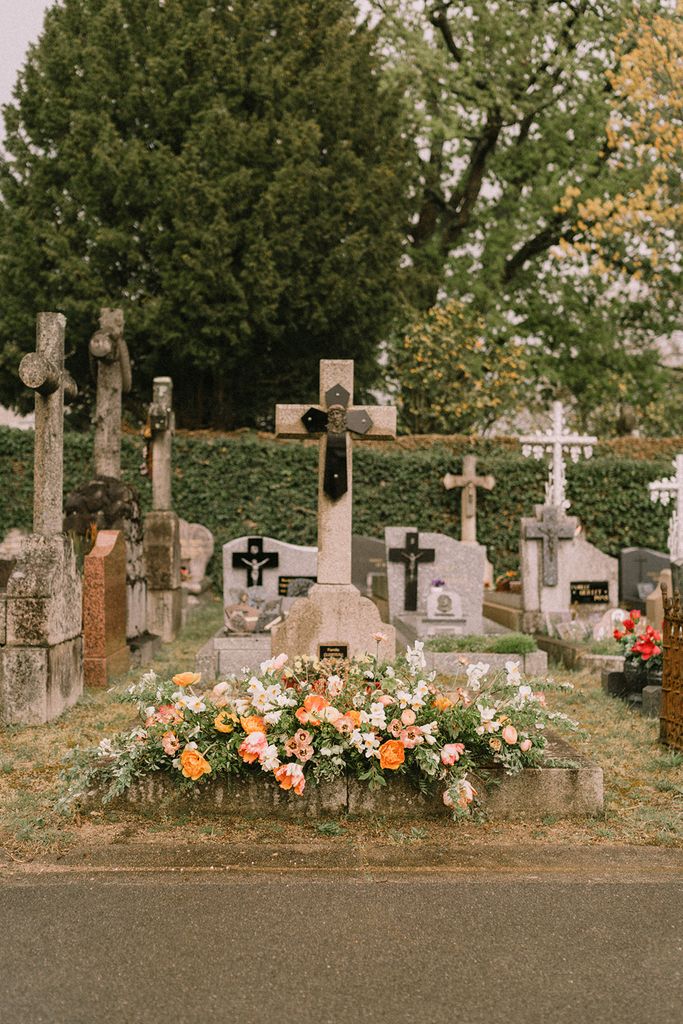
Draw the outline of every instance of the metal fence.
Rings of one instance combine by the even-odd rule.
[[[683,750],[683,612],[680,593],[675,591],[670,599],[665,586],[662,584],[662,590],[664,601],[663,650],[662,704],[660,718],[660,741],[676,749]]]

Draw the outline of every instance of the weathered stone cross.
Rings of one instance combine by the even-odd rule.
[[[443,478],[443,484],[447,491],[457,487],[462,487],[461,502],[461,541],[467,543],[477,543],[476,514],[476,490],[478,486],[490,491],[495,485],[495,479],[492,475],[476,476],[476,455],[468,454],[463,457],[463,471],[461,475],[455,475],[448,472]]]
[[[524,531],[525,539],[542,540],[542,551],[543,585],[551,587],[558,585],[558,541],[574,538],[576,531],[576,518],[564,516],[561,508],[553,505],[543,507],[541,519],[535,519],[526,524]]]
[[[34,507],[33,522],[33,533],[48,536],[60,534],[63,528],[63,459],[64,397],[74,398],[77,394],[77,387],[71,376],[64,368],[65,317],[58,313],[45,312],[38,313],[36,351],[24,356],[19,367],[19,375],[24,385],[35,391]]]
[[[123,332],[124,326],[123,310],[103,307],[100,311],[99,329],[90,340],[89,347],[90,354],[97,367],[94,457],[96,475],[121,479],[121,433],[122,393],[130,392],[132,381],[129,355]]]
[[[591,458],[593,446],[597,441],[597,437],[572,434],[565,429],[563,403],[557,400],[553,405],[553,425],[546,433],[520,437],[523,455],[541,459],[545,453],[552,453],[550,475],[546,488],[546,504],[562,509],[567,509],[570,504],[566,499],[564,453],[568,452],[573,462],[577,462],[582,453],[587,458]]]
[[[314,434],[321,438],[325,435],[325,444],[319,448],[318,521],[318,584],[351,584],[352,489],[352,455],[351,432],[360,440],[390,439],[396,436],[396,408],[389,406],[353,407],[353,360],[320,360],[320,402],[319,406],[297,405],[276,405],[276,435],[282,437],[299,438]]]
[[[658,502],[666,506],[670,504],[673,506],[668,540],[670,553],[672,562],[677,562],[683,559],[683,454],[679,453],[673,461],[675,472],[673,476],[654,481],[648,485],[652,502]]]
[[[172,442],[175,426],[175,418],[172,408],[173,383],[171,377],[156,377],[153,381],[153,400],[149,410],[149,420],[152,437],[152,487],[153,507],[155,511],[172,511]]]

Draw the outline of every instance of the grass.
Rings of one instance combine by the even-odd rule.
[[[348,819],[298,823],[199,816],[177,810],[171,799],[162,806],[136,811],[105,808],[65,817],[54,808],[59,794],[58,777],[64,752],[75,745],[90,745],[131,723],[131,707],[116,703],[116,693],[91,692],[77,705],[48,726],[0,729],[0,845],[9,857],[24,860],[67,850],[70,846],[98,848],[119,844],[258,843],[335,845],[420,847],[432,843],[441,850],[476,843],[548,843],[585,845],[619,843],[683,847],[683,753],[662,747],[657,743],[658,723],[633,713],[624,703],[601,692],[598,674],[559,672],[553,678],[574,683],[572,692],[549,694],[548,699],[558,709],[575,718],[590,737],[579,737],[573,742],[580,752],[601,764],[605,774],[606,814],[603,820],[546,819],[529,822],[463,822],[411,820],[400,824],[390,819]],[[193,617],[175,644],[166,646],[152,667],[161,673],[191,669],[198,646],[219,628],[222,612],[218,601]],[[127,686],[139,671],[120,681],[118,689]]]
[[[609,656],[622,656],[624,652],[620,644],[612,639],[605,639],[601,640],[594,640],[587,644],[587,649],[591,654]]]
[[[442,653],[465,652],[508,654],[525,654],[534,652],[538,649],[535,640],[528,635],[516,633],[495,635],[482,635],[478,634],[454,636],[437,636],[429,638],[425,644],[425,649],[434,652]]]

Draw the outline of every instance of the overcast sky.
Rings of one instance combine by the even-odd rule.
[[[29,43],[36,40],[41,30],[44,12],[52,4],[52,0],[0,0],[0,105],[8,102],[11,98],[11,93],[19,69],[23,63]]]

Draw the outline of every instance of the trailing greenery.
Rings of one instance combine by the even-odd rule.
[[[538,649],[534,638],[528,635],[515,633],[496,635],[484,635],[478,634],[454,636],[437,636],[429,638],[425,643],[425,649],[439,653],[468,652],[506,654],[525,654],[534,652]]]

